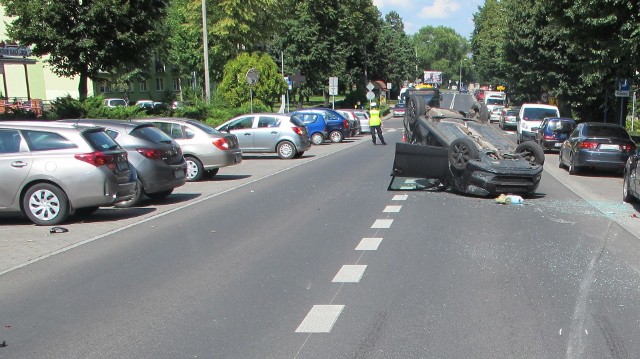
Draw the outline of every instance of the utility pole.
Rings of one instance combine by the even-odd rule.
[[[207,105],[210,103],[210,87],[209,68],[209,64],[208,39],[207,20],[206,11],[206,0],[201,0],[202,10],[203,35],[204,62],[205,89],[205,95]]]

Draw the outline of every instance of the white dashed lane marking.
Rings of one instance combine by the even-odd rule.
[[[382,211],[385,213],[396,213],[400,212],[400,210],[402,206],[386,206],[384,210]]]
[[[295,332],[300,333],[329,333],[344,308],[344,305],[314,305],[313,307],[299,326]]]
[[[390,228],[391,225],[393,221],[393,219],[377,219],[371,227],[372,228],[374,229],[379,228],[384,228],[382,229]]]
[[[383,238],[363,238],[355,249],[356,250],[367,251],[365,250],[373,251],[377,250]]]
[[[407,200],[408,196],[409,195],[396,195],[391,199],[394,201],[403,201]]]
[[[362,277],[367,267],[366,265],[343,265],[340,270],[333,279],[332,282],[337,283],[358,283]]]

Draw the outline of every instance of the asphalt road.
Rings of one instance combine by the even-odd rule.
[[[125,211],[102,209],[94,216],[68,224],[69,233],[48,235],[45,228],[32,226],[17,217],[0,217],[2,251],[23,251],[0,260],[0,340],[8,344],[0,349],[0,358],[557,358],[639,358],[640,268],[636,208],[620,202],[621,178],[610,174],[590,173],[573,177],[557,167],[557,155],[549,153],[538,195],[519,206],[498,205],[492,200],[444,192],[387,192],[394,146],[373,146],[367,136],[346,143],[320,146],[299,161],[283,161],[259,155],[245,159],[241,165],[221,171],[220,179],[186,185],[169,201]],[[385,138],[391,144],[401,139],[400,119],[385,121]]]

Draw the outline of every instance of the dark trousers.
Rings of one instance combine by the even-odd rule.
[[[370,126],[370,129],[373,143],[376,144],[376,133],[382,143],[382,144],[386,144],[382,132],[381,125],[376,125],[378,126]]]

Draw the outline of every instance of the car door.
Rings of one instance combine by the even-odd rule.
[[[2,185],[0,188],[0,208],[4,208],[11,207],[15,201],[19,200],[18,191],[31,171],[32,165],[32,157],[25,144],[18,130],[12,129],[0,129],[0,178],[2,178]]]
[[[400,177],[434,179],[444,179],[448,171],[448,148],[416,144],[397,142],[396,146],[393,170],[393,176]]]
[[[232,134],[236,135],[238,140],[240,149],[246,152],[254,152],[254,131],[253,127],[254,121],[255,116],[251,115],[252,116],[244,116],[236,119],[230,122],[225,126],[227,131]]]
[[[567,140],[563,144],[561,148],[561,159],[567,163],[570,161],[572,151],[576,144],[579,140],[582,127],[580,124],[578,127],[576,127]]]
[[[256,151],[265,152],[275,151],[276,144],[278,143],[281,133],[280,127],[279,126],[281,122],[275,115],[259,115],[257,118],[257,128],[255,128],[253,138],[254,148]]]

